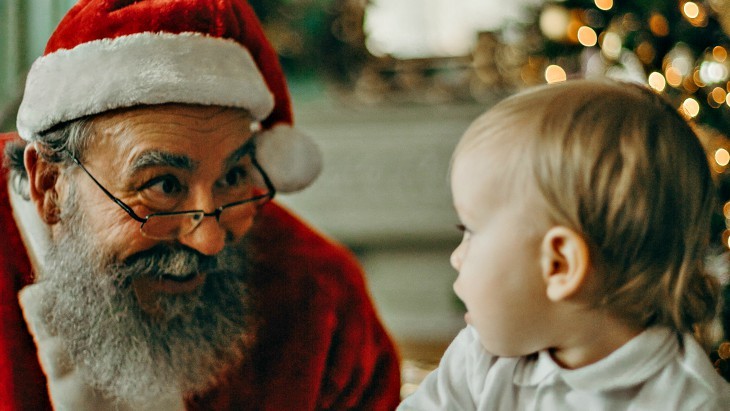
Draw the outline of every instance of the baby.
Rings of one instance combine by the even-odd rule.
[[[447,349],[438,368],[426,378],[417,391],[402,403],[398,410],[665,410],[730,410],[730,386],[718,374],[692,333],[713,318],[717,304],[717,286],[704,270],[715,191],[704,151],[694,132],[671,105],[642,86],[608,81],[577,80],[533,89],[504,100],[474,122],[459,143],[452,158],[451,183],[454,204],[464,233],[462,242],[452,254],[451,265],[459,272],[453,288],[467,308],[466,326]]]

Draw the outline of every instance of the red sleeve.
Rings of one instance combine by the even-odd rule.
[[[0,411],[21,411],[50,410],[46,379],[39,365],[35,345],[24,321],[18,301],[18,291],[32,281],[32,272],[29,260],[13,217],[9,201],[7,170],[0,167]],[[16,134],[0,134],[0,157],[2,157],[6,143],[16,139]]]
[[[379,320],[366,289],[362,270],[351,253],[341,246],[321,236],[279,206],[270,203],[262,212],[251,235],[251,242],[259,250],[253,283],[262,317],[262,327],[248,361],[233,373],[229,381],[204,396],[189,401],[189,409],[287,410],[394,410],[399,402],[400,382],[399,362],[394,346]]]

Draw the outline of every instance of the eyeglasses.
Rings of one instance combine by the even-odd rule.
[[[214,217],[218,223],[227,227],[232,227],[254,216],[260,207],[272,199],[275,195],[275,189],[268,176],[255,158],[255,146],[251,143],[241,158],[245,161],[244,167],[246,171],[245,179],[241,184],[240,200],[225,204],[208,213],[203,210],[197,210],[162,212],[157,212],[141,217],[132,210],[132,208],[116,197],[99,182],[72,153],[65,151],[69,156],[93,181],[102,191],[132,218],[141,223],[140,230],[145,237],[161,240],[174,239],[194,231],[202,222],[204,217]],[[261,182],[265,184],[265,190],[259,187]]]

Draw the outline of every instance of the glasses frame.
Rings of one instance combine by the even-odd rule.
[[[143,230],[144,225],[152,218],[156,216],[168,216],[188,214],[194,215],[198,215],[198,223],[193,226],[186,234],[195,230],[202,221],[204,217],[214,217],[218,223],[224,209],[239,205],[264,199],[267,199],[262,205],[272,200],[276,194],[276,190],[269,177],[263,169],[255,156],[255,145],[250,142],[242,155],[249,155],[253,165],[259,172],[268,191],[266,194],[256,196],[243,200],[230,203],[217,207],[214,211],[207,213],[203,210],[190,210],[166,212],[158,212],[149,214],[144,217],[140,217],[131,207],[115,196],[100,183],[88,170],[74,154],[67,150],[64,150],[74,163],[79,166],[104,193],[133,219],[141,223],[140,230],[144,236],[148,236]]]

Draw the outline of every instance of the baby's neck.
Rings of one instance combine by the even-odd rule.
[[[574,369],[586,366],[599,361],[612,353],[643,331],[640,327],[632,326],[607,313],[593,312],[581,321],[572,323],[570,332],[564,332],[562,341],[550,349],[553,359],[561,366],[567,369]]]

